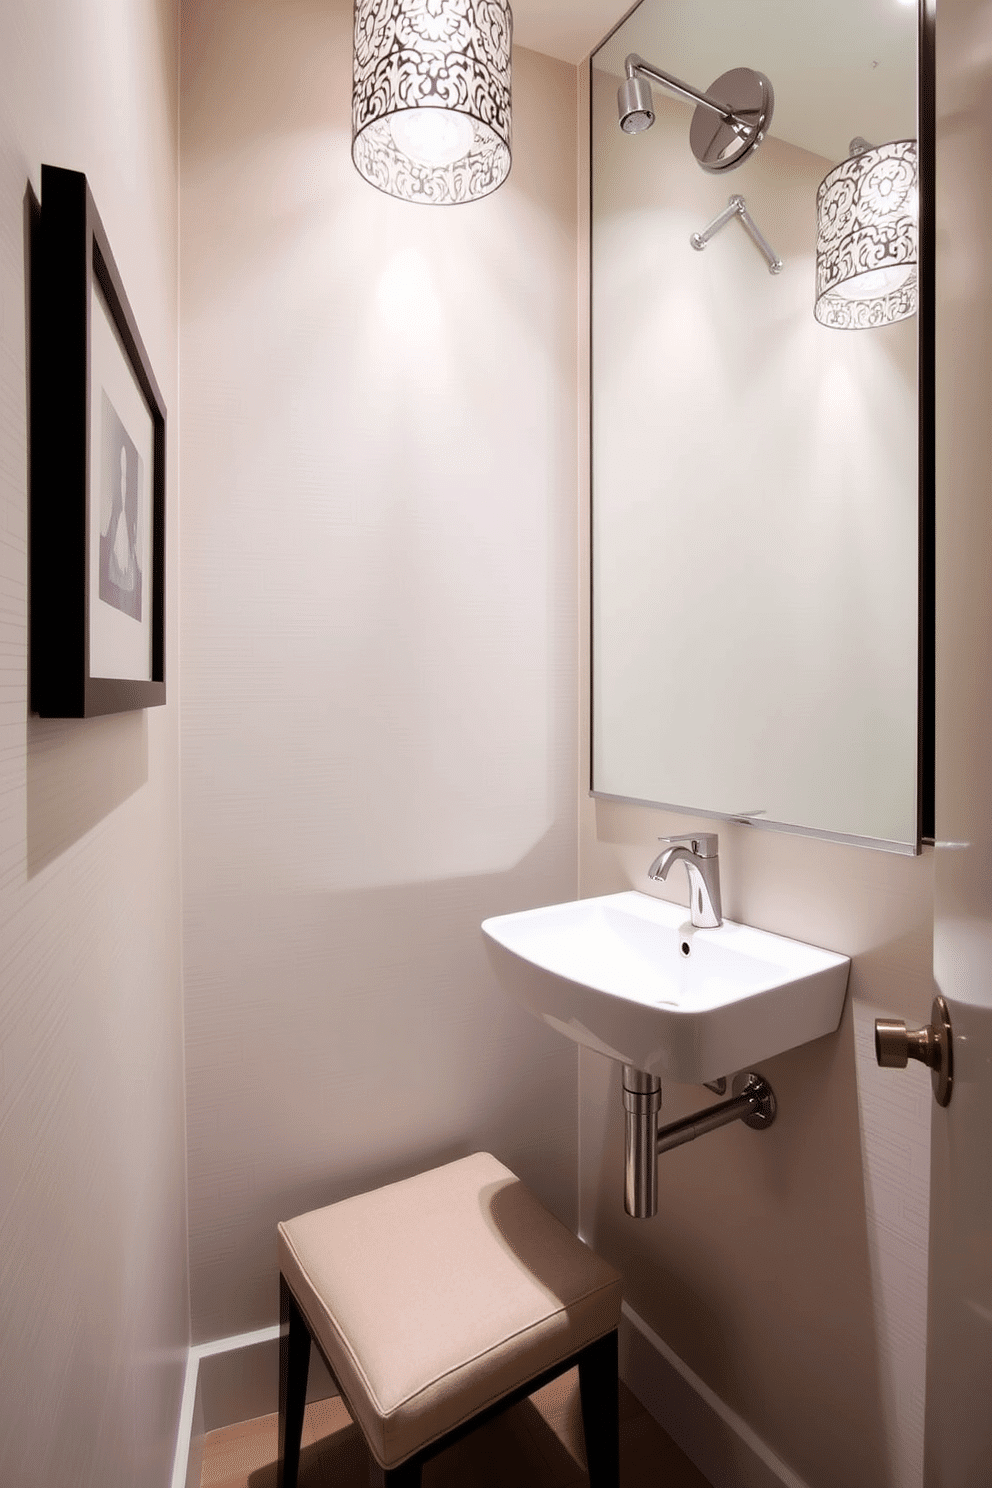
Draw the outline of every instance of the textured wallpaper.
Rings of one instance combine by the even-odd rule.
[[[13,1488],[59,1484],[164,1485],[171,1470],[188,1328],[179,889],[177,591],[177,26],[166,0],[86,0],[71,6],[43,1],[5,6],[0,21],[0,1298],[0,1357],[0,1477]],[[27,351],[25,256],[30,205],[43,161],[86,172],[169,413],[167,643],[169,703],[156,711],[81,721],[41,721],[29,715],[27,684]]]

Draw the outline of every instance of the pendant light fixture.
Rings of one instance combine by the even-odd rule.
[[[401,200],[437,205],[465,203],[484,197],[503,183],[510,169],[510,72],[512,21],[508,0],[355,0],[352,162],[371,185]]]
[[[874,147],[858,137],[850,143],[851,157],[830,171],[817,189],[816,319],[825,326],[843,329],[864,329],[891,323],[912,315],[917,309],[918,210],[916,140],[897,141]]]

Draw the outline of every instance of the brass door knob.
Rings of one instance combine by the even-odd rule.
[[[938,996],[933,1001],[930,1024],[922,1028],[910,1030],[901,1020],[875,1019],[875,1047],[877,1064],[884,1068],[905,1068],[911,1058],[922,1062],[930,1069],[935,1099],[939,1105],[946,1106],[950,1101],[953,1081],[952,1034],[949,1012],[944,997]]]

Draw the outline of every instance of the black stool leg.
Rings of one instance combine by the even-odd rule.
[[[578,1359],[581,1404],[590,1488],[619,1488],[619,1416],[618,1333],[614,1331],[585,1349]]]
[[[279,1432],[277,1488],[296,1488],[298,1476],[301,1441],[305,1407],[311,1341],[308,1326],[285,1279],[280,1274],[280,1317]]]

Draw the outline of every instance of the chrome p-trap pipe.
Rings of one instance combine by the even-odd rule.
[[[753,1072],[737,1075],[730,1098],[659,1128],[657,1118],[661,1103],[660,1079],[626,1064],[623,1068],[623,1099],[625,1111],[625,1211],[635,1219],[656,1215],[658,1193],[657,1156],[739,1119],[752,1129],[761,1130],[772,1124],[776,1113],[775,1096],[768,1082]]]
[[[657,1132],[656,1151],[661,1154],[737,1120],[762,1129],[772,1122],[775,1112],[775,1100],[771,1088],[763,1078],[754,1074],[744,1076],[746,1083],[741,1092],[708,1108],[661,1127]]]

